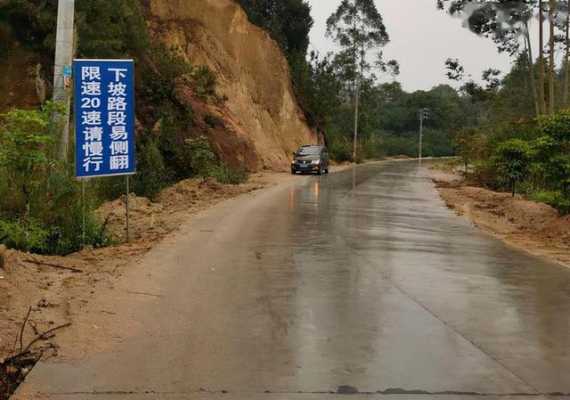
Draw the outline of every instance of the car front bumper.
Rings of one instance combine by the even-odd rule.
[[[316,164],[293,164],[291,167],[291,171],[294,172],[309,173],[318,172],[320,169],[320,165]]]

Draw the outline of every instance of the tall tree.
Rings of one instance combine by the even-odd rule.
[[[525,43],[526,55],[528,66],[528,70],[529,82],[531,89],[531,93],[535,110],[536,117],[541,114],[541,110],[538,97],[536,81],[535,74],[534,61],[532,48],[532,44],[529,27],[528,20],[524,20],[524,35]]]
[[[281,46],[288,56],[300,55],[305,56],[309,45],[309,33],[314,23],[311,14],[311,8],[307,1],[303,0],[238,0],[247,13],[250,19],[253,23],[266,29]]]
[[[542,114],[546,113],[547,110],[545,100],[545,70],[544,47],[544,9],[543,0],[539,0],[539,63],[538,85],[539,105]]]
[[[345,60],[346,70],[352,78],[352,83],[354,106],[354,123],[353,158],[356,159],[358,142],[359,114],[361,84],[366,74],[370,71],[372,66],[368,61],[369,53],[375,49],[379,58],[382,54],[377,50],[389,43],[389,36],[382,17],[373,0],[343,0],[338,8],[327,20],[327,36],[332,38],[342,49],[338,55],[341,59]]]
[[[544,75],[540,75],[542,82],[536,83],[533,50],[529,28],[529,22],[534,16],[534,12],[537,6],[537,0],[482,0],[477,2],[470,0],[437,0],[438,8],[447,10],[451,15],[462,15],[465,19],[470,30],[479,35],[491,38],[496,44],[499,51],[504,52],[517,59],[524,53],[528,63],[528,77],[530,94],[535,105],[536,114],[539,115],[546,112],[544,89]],[[544,71],[543,51],[541,51],[539,59],[539,71]]]
[[[548,110],[549,114],[553,114],[555,110],[555,38],[556,16],[557,0],[549,0],[549,31],[550,35],[549,40],[549,80],[548,78],[549,86],[549,95]]]
[[[562,107],[569,107],[569,96],[570,74],[570,13],[569,0],[564,0],[559,6],[562,12],[561,24],[560,28],[564,33],[563,45],[565,50],[564,51],[563,66],[564,74],[562,94]]]

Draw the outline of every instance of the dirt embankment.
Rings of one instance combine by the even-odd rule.
[[[178,102],[191,106],[198,117],[198,122],[205,118],[219,122],[204,128],[221,158],[230,165],[242,165],[253,171],[265,169],[283,171],[288,170],[291,153],[303,144],[312,144],[323,140],[308,126],[294,94],[288,63],[277,43],[262,29],[250,23],[244,11],[235,0],[151,0],[147,9],[151,37],[179,53],[193,66],[207,66],[216,76],[216,93],[226,100],[221,104],[201,103],[194,98],[192,88],[180,82],[176,91]]]
[[[142,2],[151,40],[175,52],[195,67],[206,66],[216,78],[216,94],[220,101],[206,101],[196,94],[195,82],[181,78],[176,81],[173,95],[179,105],[186,107],[193,112],[192,135],[206,135],[216,152],[225,163],[234,168],[243,167],[252,172],[264,170],[287,171],[290,156],[300,145],[322,143],[324,139],[309,127],[295,95],[287,59],[276,42],[262,29],[250,23],[245,12],[235,0],[150,0]],[[47,71],[48,65],[41,66],[40,56],[18,44],[8,25],[0,21],[0,43],[8,43],[8,48],[0,47],[0,88],[5,96],[0,96],[0,112],[14,107],[35,108],[50,96],[51,87]],[[145,127],[153,130],[160,127],[160,121],[146,121]],[[144,56],[139,62],[146,62]],[[139,121],[145,120],[139,115]]]
[[[464,215],[484,231],[493,235],[516,247],[535,255],[548,258],[556,262],[570,267],[570,216],[560,216],[556,210],[545,204],[533,202],[518,196],[513,198],[511,194],[496,192],[479,187],[467,185],[459,173],[448,169],[443,171],[436,165],[430,171],[432,178],[435,182],[441,196],[448,206],[456,211],[460,215]]]

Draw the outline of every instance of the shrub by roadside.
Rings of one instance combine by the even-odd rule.
[[[514,123],[492,128],[487,131],[481,130],[465,130],[456,136],[456,145],[467,172],[467,179],[492,190],[509,191],[514,195],[518,193],[553,206],[562,214],[570,214],[570,110],[535,120]]]
[[[80,183],[75,180],[65,164],[58,161],[55,156],[55,135],[50,122],[51,115],[59,107],[52,103],[48,103],[40,110],[13,110],[0,116],[0,175],[2,183],[0,187],[0,242],[12,248],[44,254],[66,254],[79,250],[83,243],[96,247],[103,246],[108,243],[103,230],[92,217],[93,203],[82,204]],[[82,236],[83,220],[84,211],[86,234]]]
[[[55,156],[56,136],[50,124],[50,117],[57,106],[48,102],[41,110],[14,110],[0,116],[0,193],[0,243],[14,249],[41,254],[65,255],[79,250],[84,246],[98,248],[112,244],[105,230],[105,223],[95,218],[94,211],[103,201],[116,199],[125,194],[124,178],[108,178],[87,183],[86,197],[82,196],[81,183],[74,178],[70,166],[57,160]],[[199,177],[203,180],[213,178],[222,184],[238,185],[247,181],[248,175],[245,170],[231,168],[219,161],[205,136],[186,140],[175,156],[180,158],[178,164],[186,166],[184,171],[179,171],[180,176]],[[139,173],[133,177],[134,192],[153,199],[166,187],[180,181],[165,165],[164,155],[155,139],[150,136],[139,140]]]

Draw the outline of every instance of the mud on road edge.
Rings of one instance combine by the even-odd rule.
[[[454,170],[438,164],[432,164],[428,169],[428,173],[435,185],[442,199],[450,209],[454,210],[456,214],[466,218],[482,231],[502,241],[508,245],[534,256],[546,259],[557,264],[570,268],[570,216],[562,216],[553,208],[545,204],[531,201],[519,196],[513,198],[511,194],[493,191],[466,183],[460,171]]]

